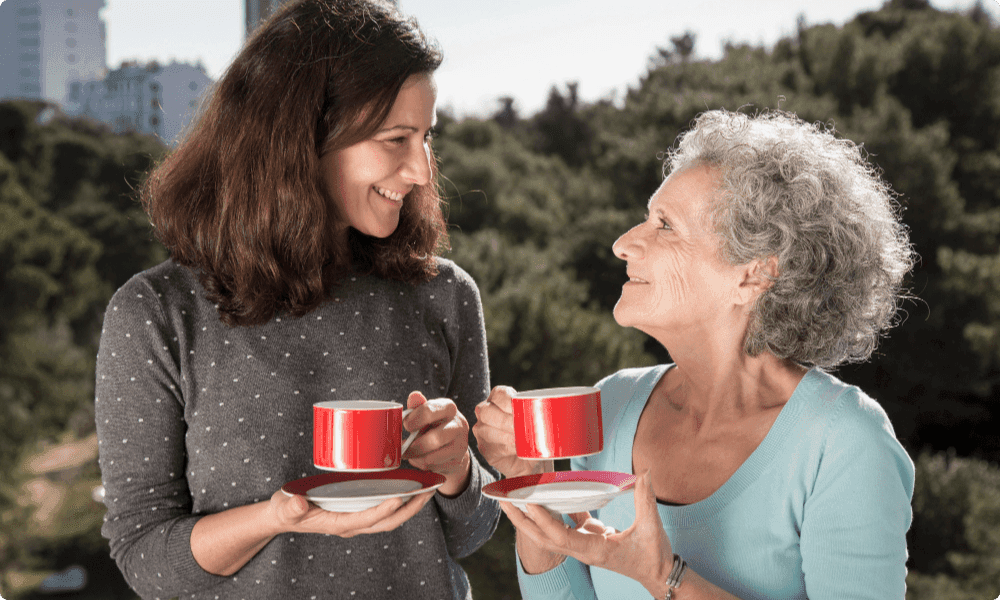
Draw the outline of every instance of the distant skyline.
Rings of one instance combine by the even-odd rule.
[[[551,87],[576,80],[580,97],[587,102],[612,96],[620,98],[628,86],[637,84],[657,46],[670,47],[670,39],[691,30],[696,36],[695,55],[699,58],[719,59],[725,41],[771,47],[779,38],[793,35],[800,14],[809,25],[831,23],[840,26],[861,12],[880,9],[882,0],[843,0],[821,3],[810,0],[704,0],[700,3],[667,3],[661,0],[460,0],[397,0],[401,10],[416,17],[425,31],[440,41],[446,60],[438,72],[439,107],[449,109],[458,116],[489,115],[498,108],[497,97],[514,96],[516,108],[526,116],[542,109]],[[212,79],[219,79],[244,42],[244,0],[108,0],[103,14],[107,27],[108,65],[113,68],[125,60],[201,62]],[[932,0],[931,5],[941,10],[968,10],[976,0]],[[1000,23],[1000,0],[982,0],[983,7]]]

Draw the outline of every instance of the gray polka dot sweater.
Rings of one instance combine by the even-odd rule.
[[[440,275],[419,287],[360,275],[344,281],[325,305],[301,318],[277,317],[262,326],[227,328],[190,270],[168,261],[134,277],[115,293],[106,312],[97,363],[95,409],[107,513],[102,531],[128,583],[144,598],[421,598],[471,598],[468,579],[456,560],[472,553],[488,540],[499,520],[499,505],[481,495],[482,486],[496,479],[469,439],[474,459],[469,489],[454,499],[436,495],[416,516],[392,532],[344,538],[314,534],[279,534],[233,576],[217,576],[204,571],[192,557],[189,533],[200,516],[267,499],[286,482],[322,472],[312,465],[312,404],[319,400],[378,399],[405,402],[410,391],[453,399],[471,424],[475,406],[489,394],[488,365],[480,296],[472,277],[449,260],[439,259]]]

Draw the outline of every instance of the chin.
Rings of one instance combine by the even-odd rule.
[[[646,332],[650,325],[654,325],[663,321],[663,319],[657,317],[658,313],[649,310],[640,306],[630,305],[620,300],[613,309],[613,315],[617,323],[622,327],[633,328]]]
[[[398,227],[398,221],[390,225],[368,228],[361,230],[363,234],[382,239],[389,237],[395,232]]]
[[[620,326],[625,327],[629,327],[633,325],[629,320],[629,316],[627,308],[623,307],[620,299],[613,310],[613,317]]]

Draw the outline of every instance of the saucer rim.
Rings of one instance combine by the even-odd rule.
[[[428,491],[435,490],[445,483],[446,479],[444,475],[429,471],[423,471],[416,469],[401,468],[388,471],[369,472],[349,471],[329,471],[297,479],[287,482],[281,486],[281,491],[289,496],[300,495],[311,501],[345,501],[349,498],[354,499],[366,499],[404,497]],[[307,491],[324,485],[349,481],[368,481],[399,479],[414,481],[420,484],[420,488],[407,492],[346,497],[334,496],[309,496]],[[296,490],[308,485],[302,492]]]
[[[543,485],[548,483],[571,482],[575,481],[605,483],[615,486],[617,490],[608,492],[609,496],[629,490],[634,487],[637,475],[613,471],[558,471],[547,473],[502,479],[483,486],[482,491],[484,495],[502,501],[515,501],[542,504],[547,502],[531,502],[524,499],[514,499],[509,496],[509,492],[531,486]]]

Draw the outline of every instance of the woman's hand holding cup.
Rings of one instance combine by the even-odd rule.
[[[398,404],[375,401],[322,402],[314,405],[314,463],[318,468],[335,471],[383,471],[398,468],[401,453],[413,467],[442,474],[446,480],[436,491],[448,496],[457,496],[468,486],[471,466],[468,450],[468,422],[449,398],[428,400],[418,391],[408,396],[406,411]],[[276,534],[287,532],[322,533],[345,537],[393,530],[414,516],[434,494],[433,490],[408,498],[391,498],[361,512],[337,512],[323,509],[299,494],[290,495],[280,490],[271,496],[268,509]],[[402,419],[402,428],[413,433],[405,443],[399,438],[400,414],[406,415]],[[359,437],[380,442],[365,446],[355,443]]]
[[[446,481],[437,491],[443,495],[453,497],[462,493],[468,485],[471,467],[471,460],[468,449],[469,424],[452,400],[445,398],[429,400],[420,392],[414,391],[407,398],[407,408],[413,411],[403,420],[403,427],[409,432],[422,432],[405,452],[404,457],[411,466],[426,471],[431,471],[445,476]]]
[[[508,478],[554,471],[554,462],[550,460],[526,460],[518,457],[516,451],[514,422],[512,398],[517,391],[508,386],[497,386],[492,389],[488,398],[476,407],[477,424],[472,428],[477,440],[479,450],[487,461],[502,474]]]

